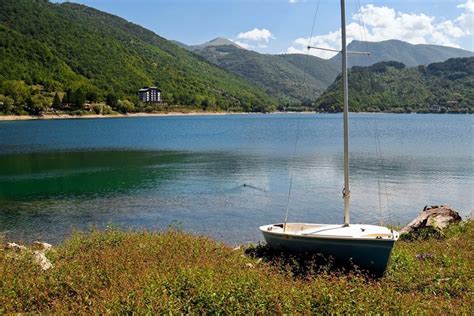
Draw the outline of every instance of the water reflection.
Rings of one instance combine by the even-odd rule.
[[[54,242],[66,237],[72,228],[86,229],[92,225],[102,227],[110,223],[129,228],[163,229],[177,220],[184,229],[215,237],[230,243],[237,243],[260,240],[257,225],[281,221],[284,217],[288,188],[288,177],[291,166],[290,160],[282,155],[267,155],[220,151],[203,152],[163,151],[94,150],[69,152],[59,151],[0,155],[0,229],[11,239],[29,240],[39,238]],[[359,153],[352,156],[351,169],[353,211],[352,218],[354,222],[378,223],[382,218],[385,222],[404,223],[413,217],[426,203],[449,203],[468,213],[472,204],[472,186],[473,172],[470,157],[460,158],[454,164],[449,157],[392,156],[381,165],[372,155]],[[290,208],[290,221],[341,222],[342,158],[340,154],[320,152],[298,156],[294,166],[294,180]],[[382,179],[386,176],[390,207],[387,205],[385,197],[380,211],[377,178]]]
[[[186,159],[186,155],[181,153],[165,152],[107,151],[80,151],[78,152],[64,152],[32,153],[0,156],[0,199],[8,200],[13,199],[17,200],[79,197],[88,198],[124,193],[129,194],[135,190],[140,190],[147,187],[157,187],[163,181],[172,177],[174,172],[179,172],[173,165],[178,165]]]

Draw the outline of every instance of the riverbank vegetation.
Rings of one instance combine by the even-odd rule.
[[[36,85],[28,86],[24,81],[16,80],[6,80],[0,86],[0,115],[33,116],[42,116],[63,114],[70,115],[102,115],[136,113],[184,112],[182,113],[195,112],[218,112],[225,111],[216,106],[215,99],[210,100],[204,99],[194,105],[170,105],[166,102],[156,103],[148,103],[140,102],[137,97],[130,97],[127,99],[120,99],[118,95],[114,93],[108,93],[104,96],[100,96],[98,92],[87,90],[80,88],[73,90],[68,88],[64,91],[51,92],[41,85]],[[228,108],[226,111],[230,112],[235,111],[242,111],[242,108]]]
[[[374,279],[356,271],[346,272],[333,270],[328,264],[320,266],[307,263],[303,265],[297,259],[264,256],[259,258],[258,247],[247,249],[234,249],[205,237],[196,236],[173,230],[161,233],[143,232],[123,232],[115,229],[74,234],[71,238],[47,253],[54,267],[44,272],[32,259],[32,255],[27,252],[17,253],[7,250],[0,250],[0,313],[88,313],[227,313],[250,314],[316,313],[320,314],[349,313],[383,313],[472,314],[474,303],[474,224],[472,220],[448,228],[442,236],[396,242],[385,277]]]

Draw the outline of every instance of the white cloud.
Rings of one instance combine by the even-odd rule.
[[[474,0],[467,0],[466,2],[457,6],[458,8],[462,8],[469,12],[474,13]]]
[[[239,39],[258,42],[263,41],[267,43],[269,42],[269,40],[274,38],[274,37],[270,31],[266,29],[262,28],[263,29],[254,28],[253,30],[246,32],[239,33],[237,37]]]
[[[237,35],[237,38],[232,40],[235,43],[248,50],[253,49],[264,49],[268,48],[268,44],[271,39],[275,39],[274,35],[269,30],[264,28],[260,29],[255,27],[254,29],[246,32],[242,32]]]
[[[458,8],[464,9],[464,11],[455,21],[460,27],[467,35],[474,35],[474,0],[467,0],[465,3],[458,5]]]
[[[464,10],[459,17],[454,20],[447,20],[439,21],[434,17],[423,14],[406,13],[395,10],[386,6],[376,6],[369,4],[362,7],[359,13],[353,15],[351,23],[347,25],[347,38],[348,44],[353,40],[379,41],[391,39],[399,39],[414,44],[435,44],[455,47],[459,47],[459,39],[474,34],[474,0],[468,0],[464,3],[457,6]],[[287,53],[306,53],[308,44],[315,46],[340,50],[341,32],[340,30],[321,35],[314,36],[310,41],[309,38],[299,38],[294,41],[292,46],[288,48]],[[310,54],[324,58],[329,58],[337,54],[332,52],[316,50],[310,50]],[[366,30],[361,26],[363,20]]]

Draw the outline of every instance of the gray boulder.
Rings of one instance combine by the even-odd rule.
[[[448,205],[440,205],[438,206],[426,206],[418,216],[406,226],[400,230],[400,234],[415,232],[421,229],[426,228],[432,228],[437,230],[441,230],[445,228],[449,225],[453,223],[460,222],[462,219],[458,212]]]

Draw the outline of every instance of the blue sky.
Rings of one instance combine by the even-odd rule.
[[[303,52],[308,41],[318,0],[135,0],[77,0],[75,1],[119,16],[145,27],[166,38],[180,41],[186,44],[198,44],[217,37],[226,37],[239,43],[244,47],[264,53],[280,53]],[[394,38],[404,40],[415,44],[420,43],[437,44],[463,48],[474,51],[474,0],[401,0],[395,1],[369,0],[347,0],[348,32],[349,41],[353,39],[365,39],[373,41],[385,40]],[[319,7],[312,44],[337,49],[340,41],[340,31],[339,0],[319,0]],[[329,58],[333,54],[314,50],[319,57]]]

